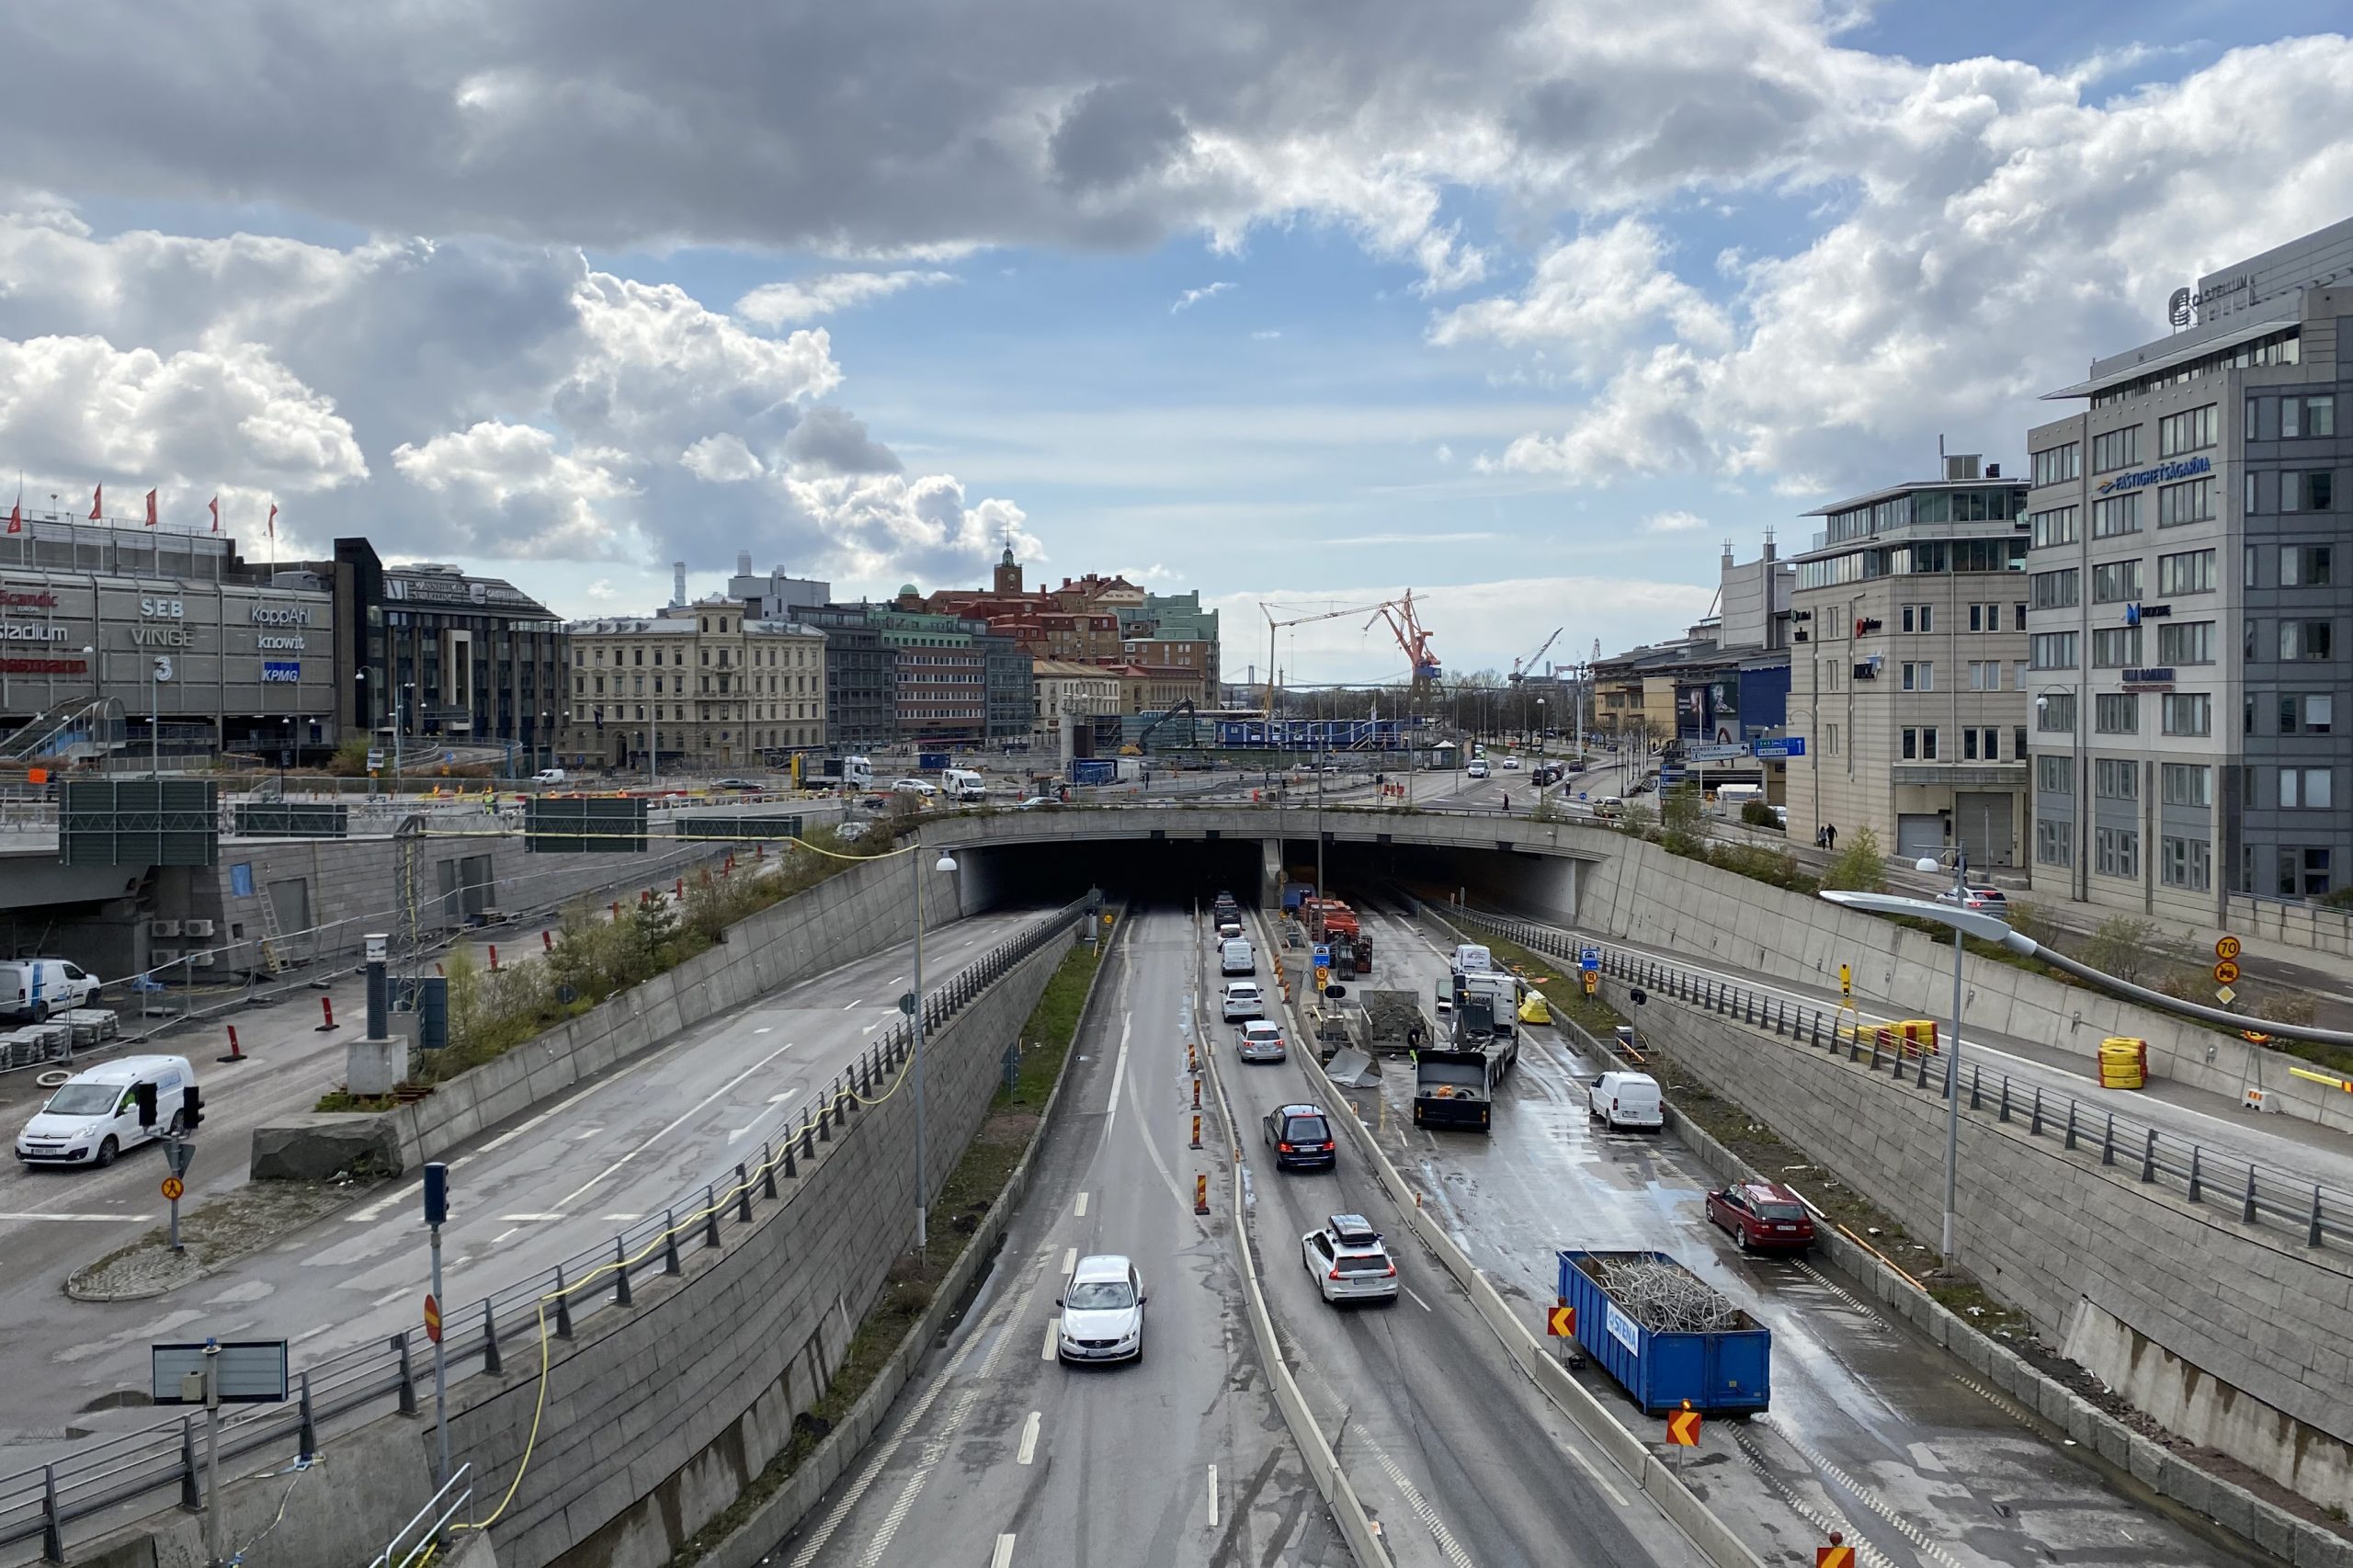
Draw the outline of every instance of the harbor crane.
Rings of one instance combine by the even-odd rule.
[[[1514,684],[1518,684],[1526,678],[1527,672],[1533,671],[1563,631],[1565,628],[1556,628],[1532,653],[1523,660],[1515,660],[1514,668],[1508,678]]]

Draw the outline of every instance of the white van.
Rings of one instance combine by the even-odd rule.
[[[180,1056],[145,1055],[122,1058],[87,1070],[61,1085],[21,1131],[14,1148],[22,1164],[108,1165],[124,1149],[159,1136],[181,1123],[183,1091],[197,1082],[188,1059]],[[152,1083],[157,1090],[157,1121],[153,1128],[141,1127],[133,1088],[140,1083]]]
[[[1483,779],[1490,777],[1489,764],[1485,758],[1482,756],[1474,759],[1469,764],[1466,772],[1467,778],[1473,779]]]
[[[1459,944],[1454,951],[1450,966],[1453,971],[1468,973],[1490,971],[1495,968],[1490,949],[1485,945],[1472,944]]]
[[[1245,939],[1237,937],[1225,940],[1221,944],[1221,973],[1227,976],[1255,974],[1255,954],[1251,944]]]
[[[547,767],[536,771],[531,781],[534,785],[544,786],[563,785],[568,783],[568,775],[565,769],[559,767]]]
[[[0,1017],[17,1021],[43,1021],[51,1014],[87,1006],[104,983],[68,961],[52,958],[0,961]]]
[[[1651,1075],[1640,1073],[1610,1072],[1595,1079],[1589,1093],[1589,1117],[1604,1121],[1611,1130],[1630,1128],[1656,1129],[1663,1127],[1663,1106],[1658,1084]]]
[[[941,776],[941,789],[949,798],[964,802],[984,802],[986,799],[986,785],[983,778],[978,771],[950,767],[943,770]]]

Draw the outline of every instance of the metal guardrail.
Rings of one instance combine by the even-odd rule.
[[[754,1221],[756,1200],[777,1201],[780,1185],[849,1122],[857,1105],[909,1063],[913,1022],[903,1017],[835,1081],[802,1102],[786,1132],[655,1215],[613,1233],[554,1267],[446,1314],[446,1358],[453,1369],[471,1359],[494,1376],[503,1371],[504,1340],[533,1334],[544,1309],[551,1336],[566,1341],[575,1334],[574,1311],[631,1304],[633,1287],[642,1277],[681,1276],[685,1250],[722,1247],[723,1229]],[[45,1562],[63,1562],[67,1526],[158,1492],[175,1488],[183,1506],[201,1501],[194,1423],[183,1418],[80,1447],[57,1461],[0,1476],[0,1547],[39,1539]],[[224,1462],[258,1450],[291,1446],[301,1459],[315,1452],[322,1424],[365,1410],[415,1415],[431,1388],[430,1348],[421,1333],[402,1332],[377,1346],[356,1347],[320,1360],[294,1374],[296,1397],[286,1405],[242,1405],[221,1421],[220,1452]],[[941,1027],[1004,975],[1086,915],[1091,902],[1080,899],[965,965],[922,1001],[926,1035]]]
[[[2306,1247],[2353,1247],[2353,1196],[2274,1170],[2268,1175],[2253,1160],[2206,1148],[2197,1142],[2034,1084],[2016,1085],[2007,1073],[1990,1079],[1973,1065],[1964,1088],[1967,1111],[2028,1137],[2056,1139],[2063,1150],[2135,1171],[2141,1182],[2175,1188],[2195,1204],[2233,1210],[2244,1225],[2270,1225],[2301,1237]],[[1941,1054],[1887,1048],[1880,1033],[1841,1025],[1836,1011],[1768,994],[1556,928],[1449,904],[1439,906],[1449,918],[1493,932],[1574,966],[1581,947],[1597,947],[1603,973],[1808,1047],[1869,1064],[1890,1086],[1942,1101],[1946,1088]]]
[[[471,1464],[460,1464],[423,1508],[395,1533],[383,1552],[374,1560],[369,1568],[421,1568],[436,1555],[452,1523],[472,1500]]]

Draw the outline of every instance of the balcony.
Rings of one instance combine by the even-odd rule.
[[[1891,782],[1893,786],[1964,789],[2022,790],[2028,785],[2029,765],[2024,759],[2014,761],[1897,762],[1891,766]]]

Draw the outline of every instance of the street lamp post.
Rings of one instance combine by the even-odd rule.
[[[912,1025],[916,1180],[915,1214],[918,1253],[927,1253],[928,1180],[926,1122],[926,1069],[922,957],[925,917],[919,843],[909,849],[914,924],[911,1008],[908,1013]],[[932,869],[939,872],[955,872],[959,863],[944,849]]]
[[[1948,1052],[1945,1092],[1948,1104],[1946,1164],[1944,1175],[1941,1251],[1949,1263],[1954,1256],[1954,1221],[1958,1153],[1959,1070],[1962,1049],[1961,1029],[1963,1005],[1963,930],[1955,925],[1952,943],[1954,962],[1951,1045]],[[1953,855],[1954,873],[1953,903],[1956,908],[1967,908],[1966,854],[1957,835]],[[1938,867],[1935,857],[1924,857],[1915,862],[1915,869],[1933,872]]]

